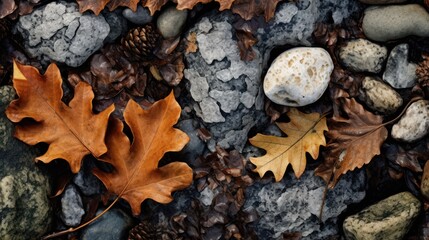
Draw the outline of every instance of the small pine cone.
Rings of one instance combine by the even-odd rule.
[[[424,87],[427,86],[429,86],[429,58],[426,58],[423,62],[419,63],[417,68],[416,71],[417,78],[420,85]]]
[[[139,224],[132,229],[129,233],[129,235],[128,240],[169,240],[178,239],[176,235],[172,232],[167,230],[164,226],[155,226],[149,222],[148,221],[144,221]]]
[[[139,60],[146,58],[151,56],[153,51],[156,46],[160,36],[152,25],[149,24],[142,27],[137,27],[132,29],[122,38],[121,43],[123,47],[126,52],[126,55],[134,59]]]

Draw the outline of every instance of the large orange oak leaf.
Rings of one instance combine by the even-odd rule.
[[[31,66],[27,66],[14,62],[13,80],[13,84],[19,98],[11,102],[6,111],[7,117],[13,122],[18,123],[15,132],[15,137],[30,145],[34,145],[41,142],[49,144],[49,147],[46,153],[35,159],[47,163],[59,158],[66,160],[70,165],[71,170],[75,173],[79,171],[83,157],[86,155],[91,154],[97,157],[105,153],[107,149],[104,141],[109,115],[115,110],[113,105],[97,115],[92,112],[92,101],[94,97],[91,86],[82,82],[77,85],[75,89],[74,97],[68,105],[61,101],[63,94],[61,86],[62,80],[60,72],[58,68],[55,64],[51,64],[44,75],[41,75],[37,69]],[[25,118],[33,119],[36,122],[32,123],[27,121],[21,122]]]
[[[268,171],[273,172],[276,182],[280,181],[283,177],[287,167],[290,163],[298,179],[303,173],[306,166],[306,152],[310,153],[313,159],[317,159],[319,154],[319,145],[325,146],[326,142],[323,132],[328,130],[326,123],[326,118],[317,113],[305,114],[300,112],[293,107],[287,114],[290,119],[289,123],[276,123],[279,128],[288,136],[286,137],[281,137],[258,134],[249,140],[251,144],[257,147],[265,149],[267,152],[263,157],[251,157],[250,160],[256,167],[255,171],[257,171],[261,177]]]
[[[161,203],[167,203],[173,200],[171,194],[173,191],[185,188],[191,184],[193,176],[193,171],[186,163],[180,162],[173,162],[158,168],[158,163],[165,153],[169,151],[179,151],[189,142],[189,137],[182,131],[173,127],[177,122],[180,115],[181,109],[174,97],[172,92],[168,97],[157,102],[146,110],[142,109],[137,103],[132,100],[129,101],[124,111],[124,118],[126,122],[131,130],[133,137],[132,144],[129,139],[123,132],[123,124],[118,120],[112,120],[109,125],[108,132],[106,136],[106,143],[108,147],[108,152],[99,159],[114,166],[113,172],[107,173],[95,168],[94,174],[102,181],[109,191],[128,201],[132,209],[133,214],[138,215],[141,211],[140,206],[143,201],[149,198]]]
[[[343,111],[347,114],[348,119],[340,116],[334,116],[330,122],[330,126],[326,136],[331,139],[328,144],[328,152],[322,164],[317,167],[315,174],[323,178],[328,183],[330,188],[334,187],[338,181],[341,175],[356,168],[361,168],[364,164],[368,164],[374,156],[380,154],[380,148],[388,135],[388,131],[382,124],[383,118],[370,112],[365,110],[362,105],[357,102],[354,98],[341,98]]]

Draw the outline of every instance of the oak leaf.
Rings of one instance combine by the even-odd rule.
[[[326,123],[326,118],[317,113],[305,114],[300,112],[293,107],[287,114],[290,119],[289,123],[276,123],[279,128],[289,136],[285,137],[270,136],[259,134],[249,140],[254,146],[265,149],[267,152],[265,156],[254,158],[250,158],[251,162],[256,165],[256,170],[261,177],[268,171],[273,172],[276,182],[280,181],[283,177],[287,167],[290,163],[298,179],[304,172],[306,164],[306,151],[315,159],[318,159],[320,145],[325,146],[326,142],[323,132],[328,130]]]
[[[361,168],[364,164],[368,164],[374,156],[380,154],[380,148],[384,141],[388,135],[388,130],[382,125],[383,118],[370,112],[365,110],[362,105],[357,102],[354,98],[341,98],[342,108],[348,119],[338,115],[334,115],[330,123],[329,131],[327,132],[327,136],[330,140],[327,146],[329,150],[324,162],[316,169],[315,174],[323,178],[328,183],[330,188],[334,187],[338,181],[341,175],[356,168]]]
[[[13,122],[18,123],[15,132],[15,137],[30,145],[34,145],[41,142],[49,144],[49,147],[46,153],[35,159],[47,163],[59,158],[66,160],[70,165],[71,170],[75,173],[79,171],[82,159],[86,155],[91,154],[98,157],[105,153],[107,150],[104,140],[108,119],[110,114],[114,109],[113,105],[97,115],[92,112],[92,101],[94,97],[91,86],[83,82],[78,84],[75,89],[74,97],[67,106],[61,100],[63,93],[61,88],[62,82],[60,71],[55,64],[51,64],[44,75],[40,75],[37,69],[31,66],[27,66],[14,62],[13,84],[19,98],[11,102],[6,111],[7,117]],[[20,122],[27,118],[34,119],[34,123],[26,122],[21,124]]]
[[[129,202],[134,214],[137,215],[141,212],[140,206],[143,201],[149,198],[161,203],[167,203],[173,200],[170,192],[184,188],[191,184],[193,176],[192,170],[186,163],[180,162],[173,162],[158,168],[159,161],[166,152],[171,151],[179,151],[188,143],[189,137],[183,132],[172,127],[177,123],[181,110],[172,92],[168,97],[157,102],[146,110],[142,109],[137,103],[132,100],[129,101],[124,112],[124,118],[131,130],[133,137],[132,144],[129,139],[123,132],[123,124],[118,120],[113,119],[110,123],[106,137],[107,153],[100,158],[100,160],[111,164],[115,168],[113,172],[107,173],[95,168],[94,174],[102,181],[109,191],[115,194]]]
[[[241,16],[243,19],[248,20],[252,19],[255,16],[264,15],[266,21],[268,21],[274,16],[277,4],[283,0],[235,0],[235,1],[231,9],[232,11],[233,12]]]

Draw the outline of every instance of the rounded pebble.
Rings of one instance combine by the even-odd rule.
[[[429,13],[421,6],[417,4],[409,4],[407,5],[400,5],[378,6],[370,7],[365,10],[362,25],[365,36],[372,40],[384,42],[385,41],[400,39],[412,35],[423,37],[429,37]]]
[[[400,89],[403,88],[409,88],[413,87],[416,83],[417,79],[416,72],[417,64],[412,63],[408,61],[409,49],[408,44],[400,44],[393,48],[390,54],[386,65],[386,69],[383,75],[383,80],[389,83],[392,87]]]
[[[272,63],[265,77],[263,86],[266,96],[275,103],[287,106],[304,106],[316,102],[322,95],[328,86],[330,80],[330,76],[334,67],[332,60],[328,52],[322,48],[298,47],[286,51],[279,55]]]
[[[142,25],[144,25],[152,21],[152,17],[149,10],[139,5],[137,8],[137,10],[135,12],[128,8],[126,8],[122,11],[122,15],[129,21],[135,24]]]
[[[381,71],[383,67],[385,61],[387,57],[387,48],[371,42],[365,39],[356,39],[347,42],[346,44],[339,49],[339,57],[342,64],[344,66],[350,70],[356,72],[366,72],[377,73]]]
[[[423,137],[429,133],[429,100],[420,100],[411,104],[406,111],[404,115],[399,121],[399,122],[393,125],[391,133],[393,138],[399,140],[407,142],[412,142],[417,140]]]
[[[174,6],[166,9],[161,13],[157,20],[157,27],[162,36],[166,39],[173,38],[179,35],[181,32],[186,21],[188,13],[187,10],[177,10]]]
[[[388,114],[395,112],[398,108],[402,105],[403,101],[399,93],[398,93],[388,85],[372,77],[365,77],[362,83],[361,92],[362,90],[362,95],[367,106],[372,109],[381,113]]]
[[[402,3],[408,1],[406,0],[358,0],[361,2],[367,4],[379,5],[388,4]]]

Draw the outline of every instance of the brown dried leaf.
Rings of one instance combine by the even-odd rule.
[[[239,14],[243,19],[248,20],[249,20],[256,16],[264,15],[265,19],[267,22],[274,16],[277,4],[283,0],[235,0],[233,5],[231,9],[233,13]]]
[[[148,8],[152,16],[153,15],[154,15],[156,11],[160,10],[169,0],[142,0],[142,4],[143,6]]]
[[[186,41],[186,51],[185,49],[186,54],[193,53],[197,52],[198,49],[197,38],[196,32],[192,32],[187,36]]]
[[[37,69],[31,66],[24,66],[14,61],[13,83],[19,98],[11,103],[6,111],[7,117],[13,122],[18,123],[14,136],[28,144],[33,145],[42,142],[49,144],[49,147],[46,153],[36,159],[41,161],[47,163],[59,158],[66,160],[70,165],[71,170],[75,173],[79,171],[83,157],[89,154],[99,157],[107,151],[104,139],[109,116],[114,110],[113,106],[108,107],[106,110],[96,115],[92,111],[92,102],[94,95],[90,85],[82,82],[78,84],[75,89],[75,95],[68,105],[61,101],[63,93],[61,88],[62,82],[60,71],[55,64],[51,64],[44,75],[40,75]],[[32,118],[36,123],[28,124],[20,124],[21,121],[26,118]]]
[[[0,19],[5,17],[13,13],[18,7],[15,2],[15,0],[4,0],[0,1]]]
[[[316,175],[320,176],[328,183],[330,188],[334,187],[338,181],[341,175],[356,168],[361,168],[364,164],[368,164],[374,156],[380,154],[380,148],[384,141],[387,137],[388,133],[387,129],[382,124],[382,117],[365,110],[354,98],[341,98],[343,111],[348,118],[334,115],[330,122],[330,126],[327,135],[330,140],[328,144],[329,151],[324,161],[316,170]]]

